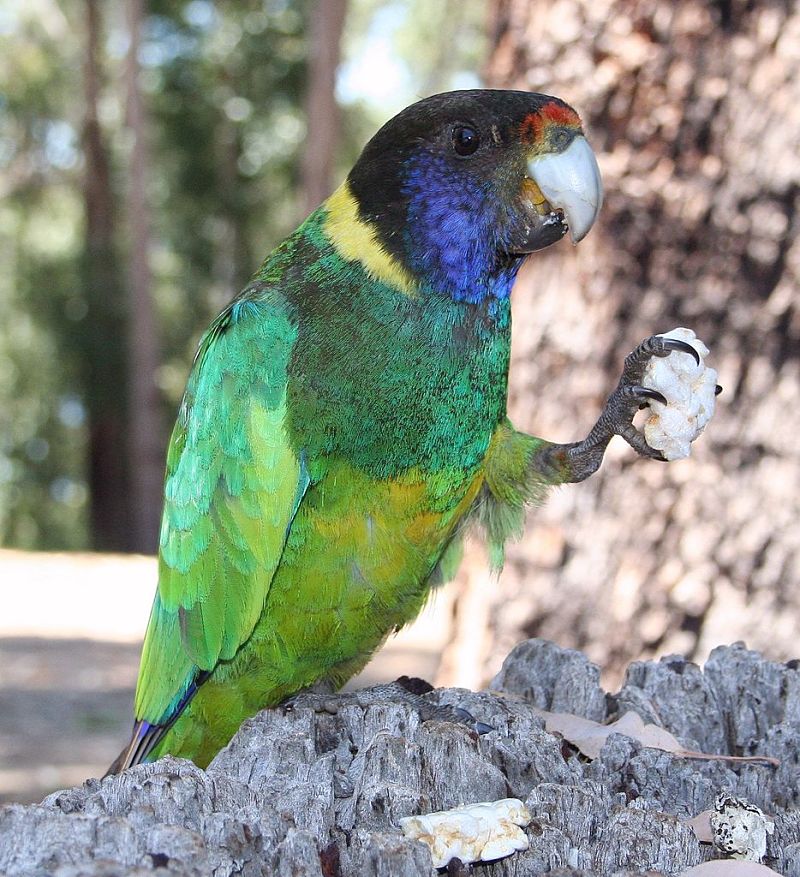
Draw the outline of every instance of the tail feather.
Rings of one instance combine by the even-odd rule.
[[[135,721],[130,742],[122,751],[109,768],[104,777],[120,773],[130,767],[144,762],[155,747],[160,742],[172,723],[164,726],[152,725],[145,721]]]
[[[207,671],[200,672],[187,690],[167,722],[160,724],[152,724],[144,720],[136,720],[134,724],[130,742],[122,751],[106,772],[103,778],[120,773],[128,768],[146,761],[154,749],[161,741],[187,706],[201,685],[210,677],[211,673]]]

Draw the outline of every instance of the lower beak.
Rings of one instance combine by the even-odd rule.
[[[574,244],[585,237],[596,220],[602,204],[603,191],[599,168],[594,154],[585,137],[578,135],[564,152],[540,155],[528,161],[528,173],[546,200],[545,208],[563,211],[565,221]]]

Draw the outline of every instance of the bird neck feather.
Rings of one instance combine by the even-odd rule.
[[[358,204],[350,189],[349,183],[345,182],[328,198],[324,205],[327,214],[321,229],[343,260],[359,262],[370,277],[413,297],[419,293],[418,284],[411,273],[379,243],[377,231],[371,223],[364,221],[359,217]]]

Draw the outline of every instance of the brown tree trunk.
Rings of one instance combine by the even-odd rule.
[[[307,139],[302,170],[305,214],[313,211],[331,192],[331,182],[340,128],[340,114],[335,95],[335,78],[340,59],[340,45],[348,0],[317,0],[312,13],[309,59],[307,102]]]
[[[84,352],[88,432],[88,459],[87,474],[90,496],[90,527],[93,547],[100,550],[129,550],[128,485],[126,476],[125,393],[125,365],[121,341],[124,334],[124,302],[114,246],[115,213],[108,154],[98,116],[101,75],[99,46],[103,35],[99,3],[95,0],[85,0],[86,46],[84,69],[85,114],[83,123],[85,232],[84,274],[87,309],[78,340]]]
[[[567,242],[532,258],[515,291],[515,332],[510,411],[517,427],[563,442],[583,437],[615,382],[624,354],[645,336],[685,324],[707,342],[724,391],[716,415],[688,461],[665,465],[641,460],[620,440],[615,440],[599,474],[586,483],[562,488],[532,517],[524,543],[512,549],[499,586],[488,593],[495,636],[482,665],[487,676],[515,640],[534,634],[585,649],[593,659],[615,670],[634,657],[677,652],[700,658],[714,644],[742,639],[778,659],[797,654],[800,617],[800,316],[798,310],[800,164],[796,157],[800,133],[800,13],[792,3],[598,0],[494,0],[488,84],[557,94],[578,108],[598,153],[607,191],[600,225],[574,252]]]
[[[247,231],[247,215],[250,204],[238,170],[238,162],[241,156],[241,145],[236,125],[223,116],[215,126],[215,155],[219,177],[220,223],[219,242],[214,251],[214,260],[212,269],[214,280],[214,294],[210,304],[211,310],[217,312],[227,305],[246,284],[251,275],[254,261],[249,245]],[[220,81],[227,86],[229,77],[223,71]]]
[[[129,249],[129,389],[130,443],[132,538],[134,550],[151,553],[156,548],[161,505],[164,462],[164,448],[159,410],[159,396],[155,379],[158,362],[158,335],[152,296],[152,279],[149,257],[151,219],[147,193],[149,162],[145,110],[139,83],[140,64],[138,59],[141,26],[144,15],[144,0],[126,0],[130,41],[126,72],[128,105],[127,120],[132,139],[128,193]]]

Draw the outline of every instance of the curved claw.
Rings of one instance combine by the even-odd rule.
[[[457,719],[465,724],[472,724],[476,721],[474,715],[466,709],[458,706],[450,705],[450,708],[453,714]]]
[[[648,445],[643,434],[636,429],[632,424],[629,424],[618,433],[640,456],[662,462],[667,462],[661,451],[653,448]]]
[[[662,337],[662,345],[669,351],[675,351],[688,353],[693,357],[697,366],[701,364],[700,356],[693,346],[681,340],[677,339]]]
[[[461,707],[451,706],[450,708],[456,718],[464,724],[470,727],[479,735],[485,734],[495,730],[493,726],[478,720],[467,710]]]
[[[642,396],[659,402],[665,405],[668,404],[667,399],[658,391],[638,385],[629,385],[627,389],[631,395],[639,397]]]

